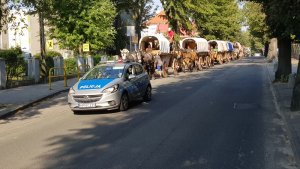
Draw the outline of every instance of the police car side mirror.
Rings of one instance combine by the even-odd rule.
[[[130,80],[135,78],[137,76],[130,74],[132,75],[129,75],[128,79]]]

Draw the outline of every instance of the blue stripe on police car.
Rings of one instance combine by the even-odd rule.
[[[100,89],[106,85],[114,80],[115,79],[96,79],[92,80],[81,80],[78,85],[78,90],[85,90],[96,89]]]

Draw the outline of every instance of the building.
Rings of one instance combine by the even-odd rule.
[[[147,29],[144,29],[142,32],[142,36],[146,34],[150,34],[159,33],[164,34],[166,37],[170,29],[169,23],[166,15],[164,11],[160,11],[162,12],[157,13],[154,17],[148,20],[145,24],[147,27]],[[184,38],[190,36],[197,36],[198,33],[195,31],[191,32],[190,34],[183,29],[180,29],[180,34],[181,38]]]
[[[26,53],[31,53],[31,55],[36,55],[34,54],[40,53],[40,48],[39,19],[37,15],[27,15],[22,12],[20,12],[12,10],[11,12],[13,13],[16,18],[15,20],[11,22],[4,26],[0,36],[0,49],[7,49],[15,47],[21,47],[22,51]],[[48,49],[46,48],[47,51],[53,50],[61,53],[65,58],[72,54],[72,52],[68,50],[64,50],[60,49],[58,45],[54,43],[53,49]],[[45,30],[47,30],[47,27],[45,27]],[[46,36],[46,40],[47,42],[47,38]]]

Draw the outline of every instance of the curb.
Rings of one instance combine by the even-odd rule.
[[[40,98],[24,105],[20,106],[13,110],[9,111],[6,113],[2,115],[0,115],[0,119],[4,119],[9,117],[17,113],[18,111],[23,110],[34,105],[35,104],[40,102],[44,100],[55,96],[61,93],[69,91],[69,87],[68,89],[59,90],[59,91],[53,93],[46,96]]]

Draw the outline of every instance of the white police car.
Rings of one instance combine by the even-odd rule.
[[[152,88],[151,85],[150,80],[142,65],[138,63],[130,62],[126,63],[108,63],[96,66],[84,75],[74,86],[70,88],[68,96],[68,102],[72,110],[75,113],[79,111],[100,110],[105,109],[109,110],[114,109],[119,109],[120,111],[124,111],[128,109],[130,101],[141,99],[145,101],[150,101],[152,96],[151,92]]]

